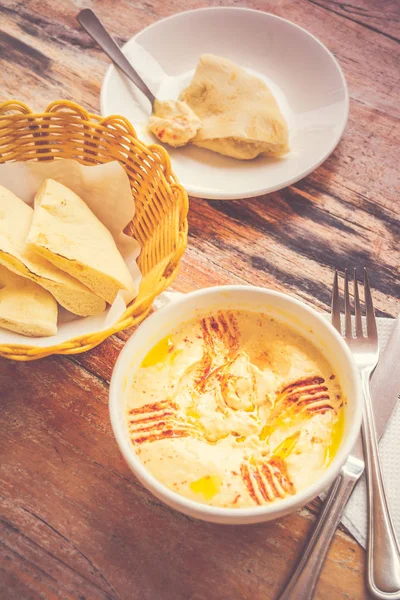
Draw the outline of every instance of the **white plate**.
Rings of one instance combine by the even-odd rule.
[[[228,58],[264,79],[273,91],[288,122],[290,130],[290,154],[280,159],[257,158],[251,161],[239,161],[191,145],[178,149],[167,147],[175,173],[190,195],[210,199],[233,199],[251,197],[275,191],[293,183],[310,173],[328,157],[341,138],[348,116],[348,94],[345,79],[337,61],[324,45],[302,28],[274,15],[254,10],[238,8],[207,8],[180,13],[151,25],[125,44],[123,51],[156,96],[160,99],[176,99],[180,91],[189,83],[201,53],[211,53]],[[139,138],[148,143],[155,143],[156,139],[146,130],[151,108],[149,101],[112,64],[106,72],[101,91],[101,115],[120,114],[128,118],[135,128]]]

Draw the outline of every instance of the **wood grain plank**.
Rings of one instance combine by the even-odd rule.
[[[399,15],[398,4],[395,0],[382,2],[379,0],[371,0],[367,3],[360,0],[353,0],[350,2],[343,2],[331,0],[308,0],[312,3],[353,22],[363,26],[372,31],[383,35],[394,41],[399,41],[399,26],[400,22]]]
[[[191,231],[191,244],[207,256],[204,260],[213,264],[214,278],[218,269],[231,273],[247,283],[254,283],[287,291],[325,310],[329,307],[333,268],[339,265],[343,267],[361,265],[371,267],[376,305],[381,314],[396,315],[399,284],[397,276],[398,256],[394,243],[390,254],[385,254],[385,264],[378,263],[376,268],[376,255],[368,249],[368,239],[364,228],[357,237],[358,224],[347,224],[320,207],[321,197],[315,203],[299,194],[290,197],[287,189],[284,194],[280,193],[271,194],[268,198],[249,202],[214,202],[200,201],[192,202],[190,219]],[[347,241],[343,232],[344,227],[355,230]],[[298,208],[303,204],[309,212],[316,212],[315,216],[308,214],[306,219],[302,214],[305,209]],[[336,223],[343,223],[337,233],[333,227]],[[326,203],[333,207],[331,196],[327,196]],[[283,221],[286,227],[279,226]],[[319,217],[320,209],[324,214]]]

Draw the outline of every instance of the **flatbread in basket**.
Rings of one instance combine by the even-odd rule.
[[[27,106],[18,102],[8,102],[0,105],[0,165],[14,162],[36,161],[45,172],[50,164],[58,168],[59,158],[72,159],[81,165],[92,166],[118,161],[126,173],[135,206],[135,214],[125,227],[121,237],[136,239],[141,252],[137,260],[142,277],[137,297],[126,306],[122,298],[117,298],[105,319],[97,316],[86,318],[87,329],[83,332],[80,320],[73,319],[69,324],[69,331],[66,339],[59,339],[50,345],[43,343],[42,338],[34,339],[25,338],[23,343],[0,342],[0,355],[17,360],[30,360],[53,354],[71,354],[85,351],[97,345],[111,334],[138,323],[148,314],[155,298],[170,285],[177,272],[179,262],[187,243],[187,222],[188,200],[186,193],[172,172],[168,155],[164,149],[156,145],[147,146],[137,139],[134,130],[127,120],[118,116],[103,118],[87,113],[84,109],[71,102],[56,102],[49,105],[44,113],[36,114],[31,112]],[[52,177],[70,187],[70,181],[62,181],[46,173],[43,178]],[[20,197],[24,196],[18,186],[13,191]],[[115,239],[116,231],[111,231]],[[7,188],[7,182],[1,181]]]

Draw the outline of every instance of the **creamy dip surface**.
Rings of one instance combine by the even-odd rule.
[[[174,147],[183,146],[192,140],[196,135],[201,126],[201,122],[196,115],[187,104],[181,101],[160,101],[156,100],[154,104],[154,112],[149,121],[149,130],[162,141]]]
[[[158,480],[172,490],[195,501],[222,507],[252,507],[277,501],[302,490],[320,477],[332,459],[341,441],[343,429],[343,398],[339,382],[329,363],[315,346],[287,326],[262,313],[228,310],[205,315],[185,323],[157,344],[146,356],[127,388],[127,425],[131,442],[144,465]]]

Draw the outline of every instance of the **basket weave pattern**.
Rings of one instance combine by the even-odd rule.
[[[180,259],[186,247],[188,200],[186,192],[178,182],[172,171],[168,154],[161,146],[144,144],[137,139],[136,134],[129,121],[120,116],[101,117],[89,113],[77,104],[67,101],[52,102],[44,113],[33,114],[25,104],[13,100],[0,105],[0,163],[31,160],[44,161],[60,158],[72,158],[84,165],[95,165],[117,160],[128,174],[135,203],[135,216],[124,232],[138,240],[142,249],[138,262],[143,277],[137,298],[129,305],[119,321],[111,329],[87,336],[83,336],[49,348],[34,347],[34,340],[28,345],[10,345],[0,344],[0,355],[17,360],[32,360],[52,354],[73,354],[89,350],[114,333],[139,323],[147,315],[156,296],[168,287],[176,275]]]

